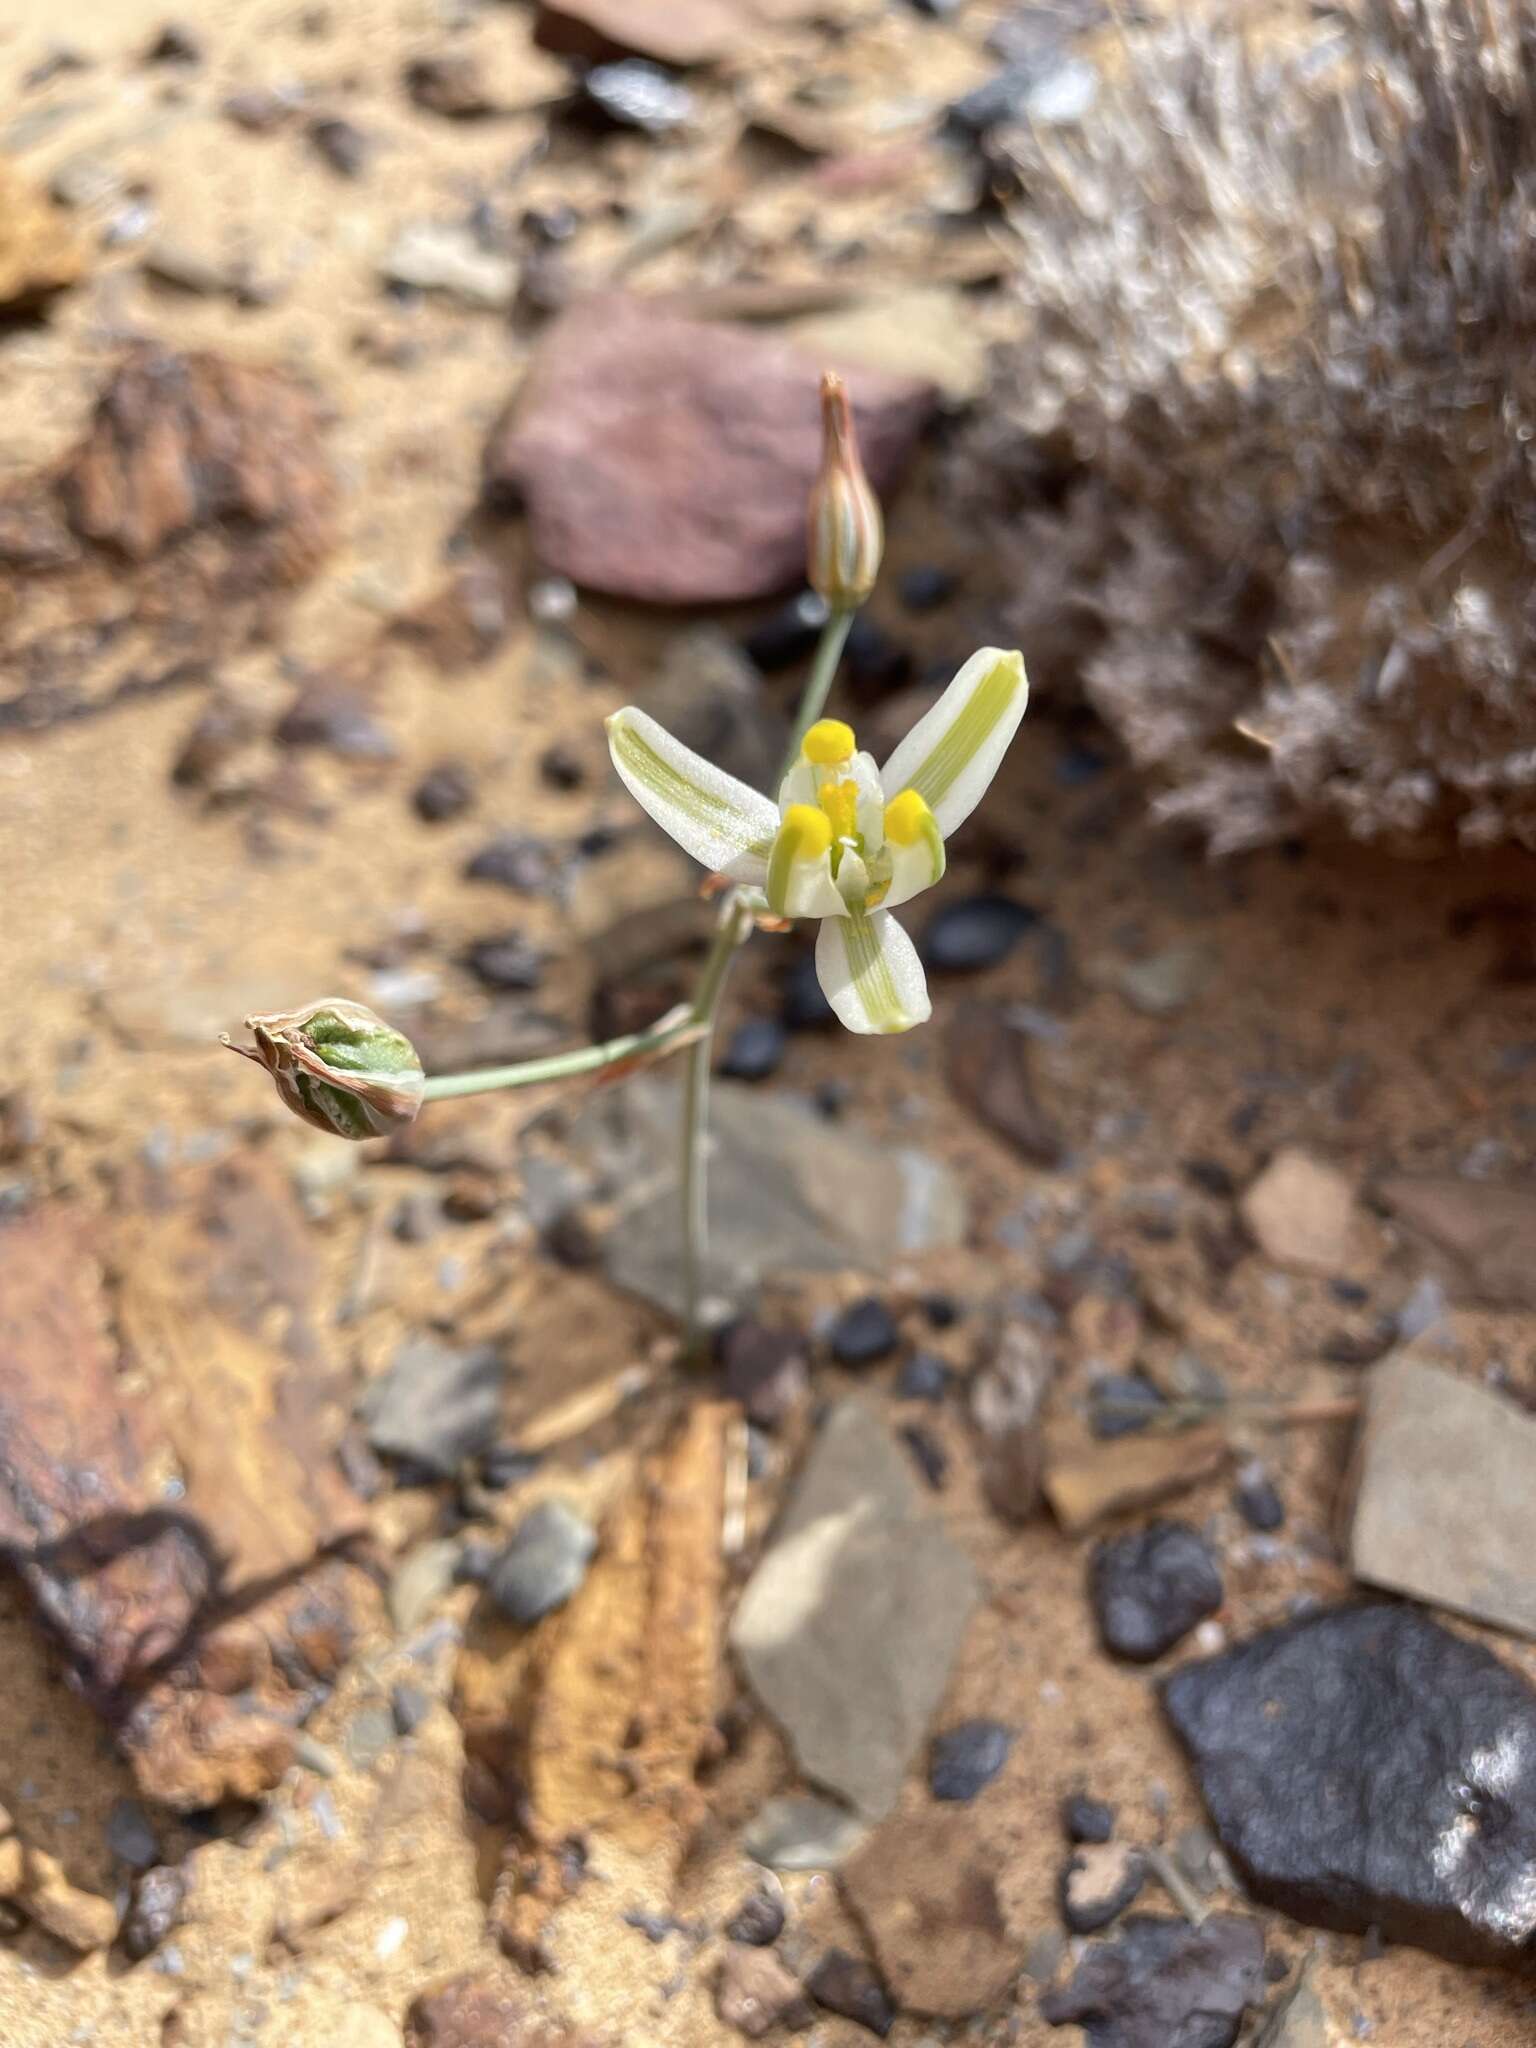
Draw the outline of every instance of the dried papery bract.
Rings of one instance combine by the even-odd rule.
[[[254,1048],[239,1046],[226,1037],[220,1042],[269,1071],[285,1105],[303,1120],[332,1135],[358,1141],[386,1135],[414,1120],[424,1099],[425,1076],[412,1042],[366,1007],[345,999],[326,997],[294,1011],[250,1016],[245,1020],[256,1041]]]
[[[879,575],[884,541],[881,508],[864,470],[846,388],[840,376],[827,371],[820,382],[823,429],[822,463],[810,497],[808,524],[808,581],[834,611],[854,611],[868,599]]]

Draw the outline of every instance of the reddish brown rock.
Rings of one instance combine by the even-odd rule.
[[[30,313],[79,279],[85,268],[85,243],[73,223],[7,161],[0,158],[0,308],[9,316]]]
[[[1536,1308],[1536,1189],[1518,1184],[1467,1180],[1451,1175],[1403,1175],[1386,1178],[1379,1186],[1378,1195],[1396,1219],[1446,1256],[1454,1298],[1499,1307]]]
[[[1052,1166],[1061,1159],[1062,1143],[1058,1128],[1036,1098],[1031,1075],[1029,1042],[1009,1024],[1002,1005],[968,1000],[958,1006],[947,1031],[945,1043],[946,1079],[951,1093],[977,1120],[1033,1165]]]
[[[104,1710],[179,1645],[211,1591],[215,1565],[206,1537],[184,1517],[153,1505],[143,1441],[125,1412],[116,1382],[116,1351],[109,1338],[97,1243],[86,1220],[73,1210],[40,1209],[0,1229],[0,1538],[42,1616],[59,1635],[83,1689]]]
[[[980,1838],[974,1816],[958,1811],[937,1811],[889,1820],[844,1864],[838,1879],[846,1899],[867,1930],[882,1975],[898,2007],[934,2016],[962,2017],[983,2009],[1002,1996],[1022,1967],[1023,1944],[1006,1923],[995,1885],[998,1858]]]
[[[527,1994],[509,1975],[478,1976],[466,1973],[449,1979],[420,1994],[410,2006],[405,2023],[405,2048],[599,2048],[593,2038],[558,2021],[547,2019],[530,2010]]]
[[[42,1210],[0,1229],[0,1541],[67,1655],[75,1682],[112,1725],[146,1795],[183,1808],[260,1795],[292,1764],[295,1726],[316,1686],[333,1681],[376,1600],[363,1572],[325,1554],[357,1529],[358,1513],[325,1452],[340,1413],[317,1346],[311,1300],[314,1267],[285,1184],[233,1165],[177,1190],[186,1200],[113,1227],[62,1206]],[[115,1282],[109,1330],[103,1263]]]
[[[806,503],[819,457],[818,361],[759,331],[694,321],[617,294],[581,302],[550,328],[517,398],[489,435],[484,484],[491,502],[526,504],[536,549],[544,565],[596,590],[656,603],[720,603],[771,595],[804,579]],[[917,379],[853,370],[847,377],[866,465],[877,490],[886,494],[899,478],[934,403],[934,387]]]
[[[100,397],[90,429],[60,478],[62,497],[71,526],[78,535],[138,563],[150,560],[175,540],[197,529],[216,526],[241,546],[248,581],[290,581],[306,574],[329,549],[335,536],[337,493],[334,477],[319,448],[324,415],[313,392],[283,371],[232,362],[209,353],[181,355],[147,343],[133,348]]]

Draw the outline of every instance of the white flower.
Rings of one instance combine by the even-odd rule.
[[[752,892],[755,903],[779,917],[821,919],[815,962],[821,985],[841,1022],[854,1032],[900,1033],[926,1020],[931,1011],[922,964],[893,910],[939,880],[946,866],[945,842],[976,806],[993,778],[1026,708],[1028,685],[1020,654],[984,648],[966,663],[940,698],[879,769],[843,722],[826,718],[811,726],[774,802],[680,744],[646,713],[629,706],[607,720],[611,756],[619,776],[642,807],[694,858]]]

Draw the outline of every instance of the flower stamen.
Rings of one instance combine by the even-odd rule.
[[[793,869],[797,863],[815,863],[828,853],[833,841],[833,823],[824,810],[808,804],[791,804],[786,812],[770,856],[765,891],[769,907],[776,915],[785,915]]]
[[[834,719],[821,719],[809,727],[802,742],[803,757],[814,766],[826,768],[839,767],[851,760],[856,750],[855,736],[851,727],[842,721]]]

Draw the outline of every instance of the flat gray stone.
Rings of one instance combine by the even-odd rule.
[[[527,1627],[569,1600],[580,1587],[597,1546],[597,1534],[588,1521],[566,1501],[556,1498],[539,1503],[524,1516],[490,1574],[486,1587],[494,1603],[512,1620]]]
[[[1357,1485],[1350,1534],[1350,1560],[1356,1578],[1530,1636],[1536,1636],[1536,1488],[1536,1420],[1488,1389],[1407,1356],[1379,1364],[1368,1377],[1368,1402],[1357,1457]]]
[[[883,1146],[847,1127],[830,1125],[799,1098],[717,1081],[710,1095],[710,1239],[705,1282],[716,1318],[747,1305],[770,1274],[852,1270],[880,1276],[898,1255],[957,1245],[963,1238],[967,1215],[964,1193],[951,1169],[914,1148]],[[584,1198],[613,1201],[618,1212],[602,1246],[603,1266],[612,1282],[674,1315],[682,1311],[682,1277],[677,1194],[679,1083],[639,1079],[591,1098],[555,1141],[573,1167]],[[541,1119],[526,1144],[534,1158],[560,1128],[553,1116]]]
[[[821,1428],[771,1542],[742,1595],[731,1628],[731,1643],[756,1694],[783,1729],[806,1776],[847,1801],[868,1821],[888,1814],[942,1696],[978,1590],[974,1569],[919,1498],[908,1460],[881,1420],[861,1401],[849,1398],[832,1409]]]
[[[401,1345],[383,1374],[367,1386],[358,1407],[372,1448],[384,1455],[405,1460],[443,1477],[451,1476],[462,1461],[489,1447],[500,1426],[505,1365],[494,1345],[458,1350],[431,1336],[419,1336]]]
[[[821,1870],[837,1868],[862,1842],[868,1830],[856,1815],[840,1804],[816,1795],[792,1794],[770,1798],[743,1830],[742,1845],[749,1857],[775,1870]]]

